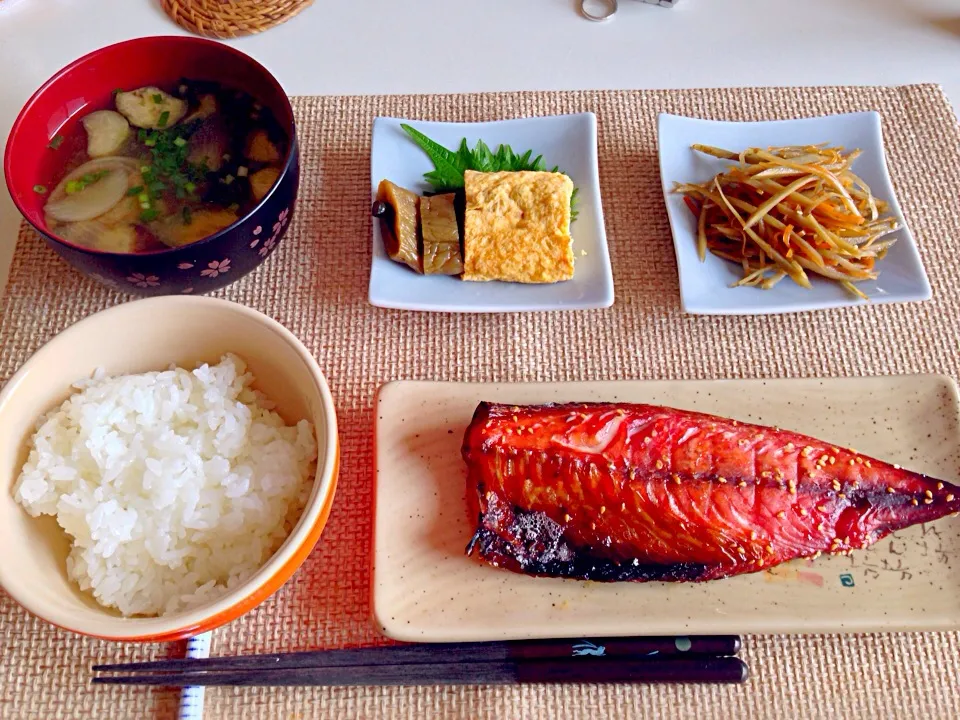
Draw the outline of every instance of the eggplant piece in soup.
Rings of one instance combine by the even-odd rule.
[[[131,134],[129,123],[125,117],[119,113],[111,110],[102,110],[91,113],[83,118],[82,123],[88,137],[87,146],[87,152],[90,157],[95,158],[110,156],[118,153],[127,141]]]
[[[129,92],[121,92],[116,94],[115,101],[117,110],[134,126],[145,129],[161,129],[173,126],[186,114],[187,104],[182,100],[172,96],[158,88],[150,86],[142,88]]]

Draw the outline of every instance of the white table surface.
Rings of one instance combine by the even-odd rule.
[[[272,70],[290,94],[430,93],[549,89],[612,89],[784,85],[941,83],[957,110],[960,102],[960,0],[682,0],[672,9],[623,0],[615,20],[598,25],[578,16],[575,0],[319,0],[293,20],[259,35],[230,42]],[[0,0],[0,154],[17,113],[32,92],[60,67],[95,48],[133,37],[183,32],[163,14],[156,0]],[[20,218],[6,192],[0,192],[0,287],[5,285]]]

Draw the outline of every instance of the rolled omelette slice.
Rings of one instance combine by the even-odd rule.
[[[467,281],[503,281],[523,283],[553,283],[573,279],[575,266],[570,229],[572,192],[574,187],[570,178],[561,173],[528,171],[483,173],[467,170],[465,174],[464,263],[463,279]]]

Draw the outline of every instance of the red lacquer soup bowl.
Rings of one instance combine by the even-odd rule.
[[[206,293],[222,287],[250,272],[274,252],[290,223],[299,189],[299,155],[293,112],[287,96],[275,78],[258,62],[227,45],[200,38],[165,36],[133,39],[103,48],[76,60],[51,78],[30,98],[13,125],[6,147],[4,168],[8,189],[19,211],[56,252],[79,271],[118,291],[145,296],[185,293]],[[106,252],[78,245],[58,236],[49,228],[44,216],[45,190],[54,186],[79,145],[75,142],[57,143],[58,138],[77,138],[82,132],[79,121],[91,111],[110,107],[115,89],[174,86],[183,78],[200,81],[214,81],[249,94],[270,111],[288,139],[286,152],[279,163],[279,176],[270,190],[251,210],[230,225],[192,244],[135,253]]]

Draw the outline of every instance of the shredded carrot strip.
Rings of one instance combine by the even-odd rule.
[[[790,244],[790,238],[794,228],[792,225],[787,225],[783,232],[783,241],[785,245],[789,248]]]
[[[826,216],[828,218],[843,224],[861,225],[866,221],[863,217],[841,212],[824,202],[817,206],[813,212],[818,215]]]

